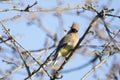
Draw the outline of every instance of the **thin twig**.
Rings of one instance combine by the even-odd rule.
[[[97,56],[95,57],[91,60],[85,64],[84,65],[73,68],[66,70],[62,71],[62,73],[69,73],[75,71],[77,71],[83,68],[88,67],[91,63],[95,62],[98,58]]]
[[[101,66],[108,60],[113,56],[111,55],[109,56],[101,61],[101,62],[94,67],[89,71],[88,70],[87,74],[86,74],[79,80],[86,80],[87,77],[97,69]]]
[[[2,25],[2,26],[5,30],[5,32],[6,30],[8,35],[12,40],[14,41],[12,41],[14,45],[16,50],[17,50],[20,55],[21,59],[22,59],[24,64],[25,64],[27,72],[28,72],[28,75],[31,76],[31,74],[29,68],[23,58],[21,54],[21,50],[20,52],[19,50],[16,44],[17,44],[22,48],[26,51],[24,52],[27,52],[30,57],[32,57],[32,59],[38,63],[40,65],[41,65],[30,53],[29,51],[28,51],[17,42],[11,35],[6,28],[2,23],[1,20],[0,22]],[[44,70],[46,69],[42,66],[40,67],[45,71],[48,76],[50,76],[50,74],[46,71],[48,70]],[[30,79],[31,77],[28,78]]]
[[[117,17],[115,18],[120,18],[120,16],[116,15],[108,14],[106,14],[106,16]]]
[[[47,58],[43,64],[41,64],[39,68],[33,72],[31,72],[33,73],[24,80],[26,80],[33,76],[40,71],[41,68],[44,68],[44,64],[45,66],[48,62],[49,60],[50,62],[50,59],[52,56],[55,50],[47,57]],[[51,77],[50,73],[48,76],[51,78]],[[47,74],[48,74],[48,73],[47,72]]]
[[[20,65],[12,70],[7,72],[1,76],[0,75],[0,79],[2,79],[12,74],[25,67],[23,64],[21,65]],[[34,62],[31,62],[27,64],[29,65],[27,66],[32,66],[38,63]]]
[[[81,79],[82,80],[84,80],[97,69],[101,66],[113,56],[113,54],[110,54],[109,56],[103,59],[101,59],[101,62],[94,67],[84,75]],[[104,50],[108,48],[106,47],[110,45],[109,44],[113,41],[111,40],[112,41],[108,42],[107,46],[103,49],[101,53],[103,53]],[[118,31],[114,37],[112,38],[114,38],[118,35],[119,31]]]
[[[3,30],[4,28],[5,32],[9,38],[12,38],[10,39],[14,46],[14,47],[19,54],[24,64],[28,74],[29,76],[31,73],[28,66],[27,66],[26,62],[23,57],[20,50],[16,44],[16,41],[9,32],[7,28],[5,27],[1,21],[0,22],[1,23]]]
[[[113,39],[110,33],[112,32],[108,29],[108,28],[106,23],[103,18],[100,19],[103,21],[105,29],[106,29],[106,31],[108,34],[111,40]]]
[[[81,8],[80,6],[77,6],[73,7],[66,7],[64,8],[58,7],[50,9],[45,9],[43,8],[35,10],[34,8],[34,10],[32,9],[25,10],[24,8],[17,8],[15,7],[1,10],[0,11],[1,12],[13,11],[14,10],[18,11],[31,12],[60,12],[72,10],[78,9],[82,9]]]

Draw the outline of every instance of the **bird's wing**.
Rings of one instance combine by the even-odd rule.
[[[56,60],[58,56],[58,53],[60,50],[61,49],[68,44],[66,43],[65,43],[58,45],[58,46],[54,55],[53,61],[57,61]]]

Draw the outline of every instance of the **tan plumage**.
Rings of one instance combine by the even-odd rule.
[[[71,28],[68,32],[60,41],[56,50],[53,60],[56,65],[57,57],[59,60],[59,57],[65,57],[69,55],[67,54],[69,54],[71,50],[73,50],[77,43],[78,43],[79,37],[78,33],[79,27],[80,26],[76,23],[73,23],[73,24]]]

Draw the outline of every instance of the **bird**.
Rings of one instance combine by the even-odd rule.
[[[78,35],[79,28],[79,24],[75,22],[74,22],[71,27],[70,29],[64,37],[60,40],[55,52],[55,54],[53,56],[53,61],[52,59],[53,62],[52,69],[56,69],[55,68],[58,64],[59,66],[61,61],[60,60],[64,61],[65,59],[69,54],[75,47],[77,44],[79,40],[79,33]]]

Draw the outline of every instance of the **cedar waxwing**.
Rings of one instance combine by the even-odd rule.
[[[66,57],[67,57],[71,51],[71,49],[72,51],[78,42],[79,40],[78,29],[79,31],[79,25],[77,23],[73,23],[72,27],[71,28],[68,32],[60,41],[56,49],[55,53],[53,57],[53,60],[51,61],[54,61],[52,66],[53,70],[57,65],[61,65],[60,64],[59,60],[63,60],[64,62],[65,58]]]

